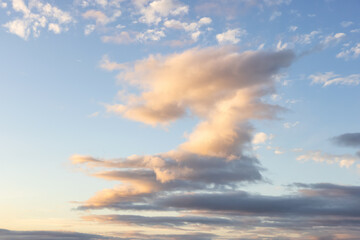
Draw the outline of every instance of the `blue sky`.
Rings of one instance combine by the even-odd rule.
[[[355,239],[359,235],[360,157],[360,113],[357,106],[360,102],[359,85],[360,30],[359,1],[233,0],[216,1],[144,0],[68,0],[64,1],[16,0],[0,0],[0,108],[1,180],[0,213],[0,239],[85,239]]]

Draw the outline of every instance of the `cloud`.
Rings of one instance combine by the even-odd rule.
[[[277,45],[276,48],[279,52],[280,51],[285,49],[289,46],[288,45],[287,43],[282,43],[282,41],[280,40]]]
[[[348,76],[342,77],[339,75],[332,72],[327,72],[325,73],[312,74],[307,78],[312,79],[311,84],[322,84],[323,88],[331,85],[353,85],[355,86],[360,84],[360,74],[353,74]]]
[[[189,7],[175,0],[157,0],[149,1],[135,0],[133,2],[138,10],[138,14],[143,15],[139,19],[140,22],[148,24],[154,24],[156,25],[163,20],[164,17],[172,16],[176,16],[189,13],[188,12]]]
[[[120,64],[112,62],[105,56],[101,62],[101,67],[107,70],[121,70],[117,78],[123,83],[139,88],[138,95],[122,92],[124,102],[106,106],[107,110],[137,121],[152,125],[166,124],[190,114],[199,117],[200,121],[191,133],[187,134],[187,140],[175,149],[164,153],[149,155],[133,155],[128,157],[115,159],[103,159],[80,155],[71,156],[72,163],[83,169],[91,176],[120,182],[115,188],[101,190],[91,198],[81,204],[80,209],[95,209],[108,208],[121,210],[130,209],[163,211],[162,207],[155,204],[158,198],[164,194],[171,195],[178,192],[201,191],[221,191],[225,189],[234,189],[240,182],[254,182],[262,180],[261,167],[257,159],[248,154],[251,149],[252,133],[253,129],[249,121],[253,119],[272,119],[281,108],[262,102],[262,97],[272,92],[275,84],[273,76],[283,68],[288,67],[294,59],[293,51],[265,52],[259,51],[237,52],[235,48],[220,47],[200,49],[196,48],[180,53],[163,56],[158,55],[130,64]]]
[[[193,22],[189,23],[183,22],[177,20],[171,19],[172,20],[167,20],[164,22],[164,26],[168,28],[177,29],[182,29],[190,33],[190,35],[193,41],[197,41],[199,36],[201,33],[200,28],[203,26],[208,25],[212,22],[211,18],[207,17],[203,17],[197,22]]]
[[[100,7],[104,9],[107,8],[118,8],[120,7],[120,3],[124,0],[75,0],[74,2],[75,4],[84,8],[93,7]]]
[[[286,238],[291,234],[293,239],[306,239],[310,236],[324,236],[324,233],[335,236],[345,233],[354,240],[359,233],[357,226],[360,222],[360,186],[340,185],[328,183],[319,183],[313,184],[295,183],[287,187],[295,190],[290,194],[278,196],[261,195],[237,190],[238,191],[206,192],[196,192],[181,194],[166,194],[156,199],[153,203],[153,208],[162,209],[168,211],[177,211],[178,215],[174,216],[112,215],[92,215],[83,217],[84,220],[102,223],[109,223],[123,225],[127,225],[160,227],[172,229],[182,227],[195,226],[199,229],[227,229],[230,233],[236,231],[235,236],[228,235],[227,239],[248,239],[241,236],[247,236],[251,239],[263,239],[258,236],[271,230],[272,237],[282,237]]]
[[[324,162],[328,164],[337,164],[341,167],[345,167],[348,168],[358,161],[359,161],[358,157],[351,155],[348,154],[338,155],[324,153],[320,151],[309,151],[304,154],[297,157],[298,162],[299,161],[307,161],[311,160],[317,162]]]
[[[108,17],[104,12],[99,10],[95,10],[91,9],[82,14],[82,16],[84,19],[88,19],[95,20],[97,26],[98,25],[105,25],[114,21],[119,17],[121,16],[121,12],[122,11],[118,10],[113,11],[113,13],[111,17]]]
[[[275,6],[285,4],[285,5],[289,5],[292,1],[293,0],[264,0],[264,3],[269,6]]]
[[[321,42],[321,43],[323,46],[324,47],[328,47],[330,45],[338,43],[344,38],[346,37],[346,34],[344,33],[338,33],[334,34],[331,34],[325,37]]]
[[[350,26],[354,23],[353,22],[349,21],[342,21],[341,24],[341,26],[345,28]]]
[[[22,18],[17,18],[2,25],[10,32],[26,40],[28,39],[32,32],[33,37],[38,37],[40,34],[41,28],[46,28],[48,25],[48,30],[58,34],[63,31],[67,30],[66,26],[74,21],[70,14],[59,9],[60,8],[55,7],[48,3],[45,4],[40,1],[31,1],[26,5],[23,0],[12,0],[12,6],[13,10],[22,14]]]
[[[239,42],[240,42],[241,39],[239,39],[247,34],[246,30],[238,28],[234,29],[230,29],[225,32],[221,33],[216,35],[216,38],[219,44],[235,44]]]
[[[117,63],[115,62],[111,62],[109,59],[108,55],[104,55],[101,60],[99,64],[99,66],[103,69],[107,70],[108,71],[121,70],[126,69],[126,65]]]
[[[234,226],[236,222],[228,218],[213,217],[195,216],[156,216],[148,217],[150,216],[130,215],[91,215],[89,216],[84,216],[83,219],[87,221],[93,221],[103,223],[109,223],[123,225],[151,226],[159,226],[176,227],[188,225],[205,225],[212,226],[210,225],[221,226]]]
[[[348,133],[344,134],[337,136],[333,138],[332,139],[333,142],[341,146],[356,147],[360,147],[360,133]]]
[[[123,31],[119,33],[111,36],[102,36],[101,39],[103,42],[108,43],[122,44],[126,44],[134,42],[135,38],[135,37],[130,35],[132,34],[126,31]]]
[[[274,136],[272,134],[268,135],[267,134],[263,132],[258,132],[260,133],[255,134],[252,141],[253,144],[259,144],[264,143],[268,140],[271,140]]]
[[[158,200],[158,204],[168,207],[185,210],[212,211],[219,212],[225,215],[260,216],[336,216],[360,217],[359,207],[360,189],[358,186],[345,186],[330,184],[299,184],[295,186],[301,187],[296,194],[285,196],[270,196],[250,194],[242,191],[223,193],[205,193],[189,194],[166,196]]]
[[[350,48],[351,49],[344,50],[337,54],[336,57],[339,58],[343,58],[348,59],[352,58],[354,59],[359,57],[360,55],[360,43],[357,43],[357,44]]]
[[[122,184],[113,189],[106,189],[99,192],[82,205],[81,209],[102,208],[127,209],[147,209],[152,207],[145,204],[151,202],[156,196],[162,192],[190,191],[204,189],[221,189],[223,185],[231,187],[234,183],[245,181],[256,181],[261,179],[256,159],[243,156],[241,158],[228,160],[223,158],[201,156],[193,154],[189,154],[173,151],[168,153],[144,156],[133,156],[123,159],[103,160],[81,155],[74,155],[71,159],[74,164],[85,166],[91,175],[100,178],[122,182]],[[110,169],[108,172],[103,169]]]
[[[295,38],[295,42],[297,42],[301,44],[311,44],[311,43],[315,36],[319,34],[321,32],[317,31],[313,31],[307,34],[297,35]]]
[[[274,11],[271,16],[270,15],[269,21],[272,21],[281,16],[283,14],[279,11]]]
[[[95,20],[97,24],[101,24],[104,25],[108,23],[109,21],[109,19],[103,12],[95,10],[89,10],[82,14],[83,18],[88,19],[93,19]]]
[[[287,129],[295,127],[301,123],[298,121],[292,123],[290,122],[286,122],[283,124],[284,128],[288,128]]]
[[[145,41],[149,40],[154,41],[158,41],[162,38],[165,37],[165,33],[161,30],[149,29],[142,33],[138,33],[136,37],[138,41]]]
[[[0,0],[0,8],[7,8],[8,4],[7,3]]]
[[[141,240],[145,239],[154,240],[166,240],[170,239],[175,240],[212,240],[216,236],[215,234],[198,232],[194,232],[186,234],[144,234],[140,232],[128,232],[122,231],[118,237],[110,237],[102,235],[88,234],[72,232],[54,231],[13,231],[2,229],[0,229],[0,240],[59,240],[108,240],[132,240],[137,239]]]
[[[54,231],[13,231],[2,229],[0,229],[0,240],[9,240],[7,239],[16,240],[65,240],[63,239],[70,240],[89,240],[110,239],[115,239],[109,237],[91,234],[78,233],[74,232]]]
[[[127,104],[108,105],[108,111],[120,114],[127,118],[153,125],[161,123],[168,123],[174,120],[185,116],[188,111],[201,117],[217,118],[214,114],[225,111],[230,114],[238,109],[255,107],[258,111],[251,110],[240,116],[235,112],[230,116],[244,118],[250,117],[265,118],[270,115],[260,109],[271,107],[258,102],[252,102],[254,98],[267,92],[258,91],[257,86],[265,86],[272,83],[270,79],[271,75],[277,72],[280,68],[289,66],[294,57],[292,51],[283,51],[275,53],[259,52],[252,52],[236,53],[230,48],[207,48],[205,49],[192,49],[179,54],[173,54],[166,57],[160,56],[152,56],[147,59],[136,62],[134,68],[130,68],[119,75],[122,82],[138,87],[142,92],[139,96],[130,95]],[[222,119],[222,126],[226,123],[227,119]],[[216,124],[216,121],[212,121],[206,124]],[[212,107],[215,111],[209,111]]]
[[[85,26],[84,33],[85,35],[89,35],[90,34],[95,30],[96,26],[92,24],[89,24]]]
[[[298,28],[297,26],[293,26],[293,25],[289,27],[289,31],[291,32],[295,32]]]

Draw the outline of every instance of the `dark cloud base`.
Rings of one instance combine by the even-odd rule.
[[[356,147],[360,147],[360,133],[346,133],[332,138],[332,141],[336,144],[341,145],[339,146]]]

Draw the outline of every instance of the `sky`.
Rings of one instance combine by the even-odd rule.
[[[356,0],[221,0],[0,0],[0,190],[0,240],[101,240],[170,239],[215,240],[258,239],[355,240],[360,236],[360,67],[360,2]]]

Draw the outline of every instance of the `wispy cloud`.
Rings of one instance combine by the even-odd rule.
[[[270,15],[269,21],[272,21],[281,16],[283,14],[279,11],[274,11],[271,16]]]
[[[351,59],[352,58],[354,59],[359,57],[360,55],[360,43],[357,43],[352,47],[348,49],[342,51],[337,54],[336,57],[339,58]]]
[[[307,161],[311,160],[313,161],[322,163],[323,162],[329,164],[337,164],[341,167],[345,167],[349,168],[351,166],[359,160],[358,157],[349,154],[337,155],[332,154],[324,153],[321,151],[309,151],[297,157],[298,162],[299,161]]]
[[[327,73],[323,73],[313,74],[309,76],[309,79],[312,79],[311,84],[322,84],[323,88],[331,85],[355,85],[355,86],[360,84],[360,74],[354,74],[347,76],[343,77],[339,75],[332,72],[325,72]]]
[[[290,129],[288,128],[293,128],[300,124],[300,122],[298,121],[294,122],[286,122],[283,124],[284,128]]]

